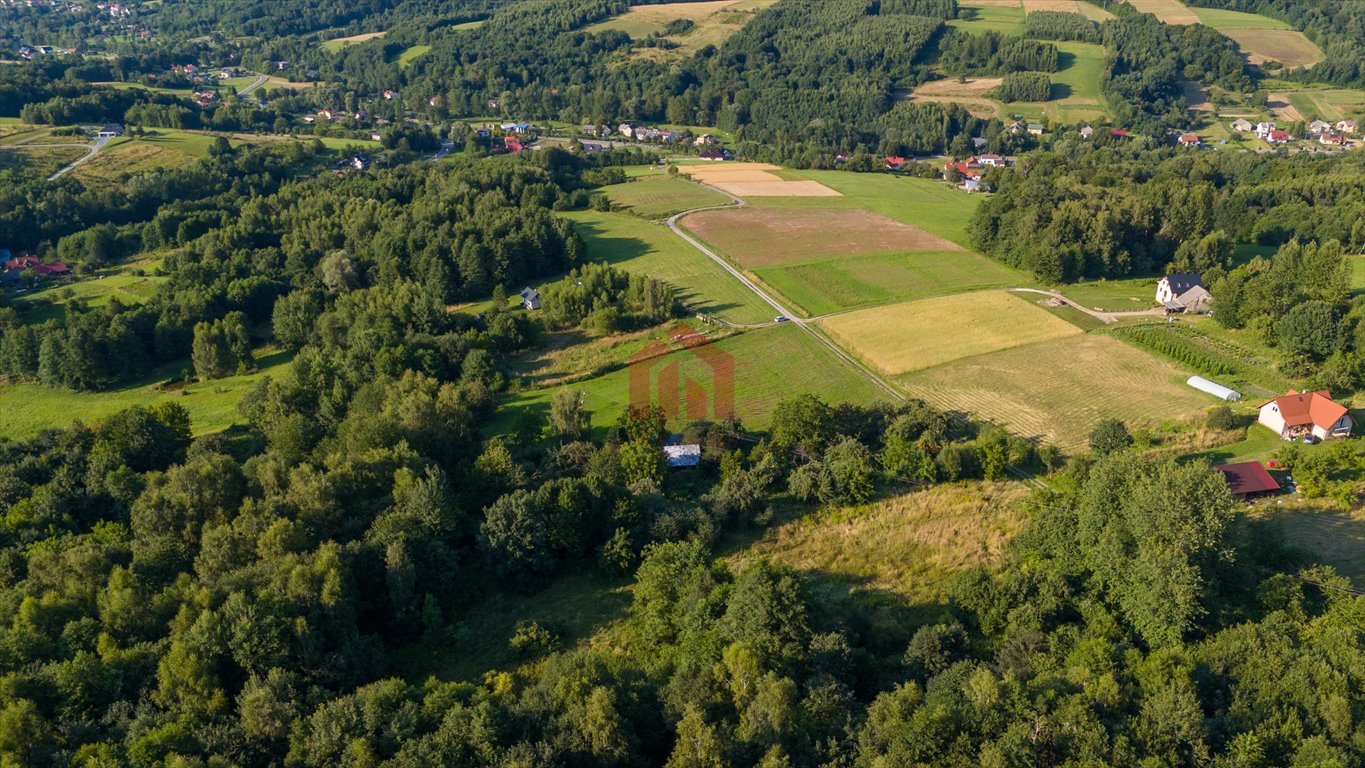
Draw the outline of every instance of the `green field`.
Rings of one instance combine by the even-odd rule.
[[[791,323],[752,330],[725,338],[711,345],[734,360],[734,392],[736,413],[750,428],[765,429],[776,404],[782,400],[803,393],[815,394],[831,402],[871,403],[886,398],[885,393],[868,379],[854,371],[805,331]],[[565,386],[584,393],[586,405],[591,412],[593,427],[604,428],[614,422],[630,405],[629,369],[623,368],[607,374]],[[560,386],[529,391],[513,397],[499,412],[500,427],[507,429],[518,411],[528,408],[541,415],[548,414],[550,399]],[[711,379],[706,364],[691,351],[679,351],[651,361],[649,366],[655,377],[664,366],[674,362],[680,363],[680,378],[698,380],[709,390]]]
[[[323,42],[318,47],[329,52],[334,53],[350,45],[358,44],[366,41],[383,37],[387,33],[382,32],[366,33],[331,39]]]
[[[1107,311],[1129,311],[1149,309],[1156,306],[1155,297],[1156,277],[1087,281],[1060,286],[1058,290],[1067,298],[1086,308]]]
[[[1210,8],[1190,7],[1200,22],[1219,31],[1234,29],[1291,29],[1290,25],[1285,23],[1262,15]]]
[[[1019,275],[1015,270],[968,251],[924,251],[920,252],[848,256],[756,269],[754,274],[810,317],[850,308],[923,298],[944,294],[1013,286],[1019,283]]]
[[[863,208],[922,229],[965,247],[970,247],[967,227],[977,206],[981,203],[981,197],[964,192],[940,181],[884,174],[856,173],[841,171],[784,171],[781,175],[815,180],[841,193],[843,197],[822,197],[818,198],[784,197],[755,198],[748,203],[754,207]]]
[[[417,58],[425,54],[431,49],[431,45],[415,45],[407,48],[398,55],[397,62],[400,68],[407,68]]]
[[[115,297],[123,304],[140,304],[148,300],[165,278],[150,275],[114,274],[102,277],[55,285],[23,295],[14,303],[21,312],[24,323],[39,323],[63,317],[65,312],[64,306],[71,301],[77,301],[88,307],[102,306]],[[44,302],[45,306],[34,308],[35,302]]]
[[[956,19],[946,22],[951,26],[962,31],[977,34],[982,34],[988,31],[992,31],[1011,36],[1023,35],[1024,29],[1025,13],[1023,7],[990,7],[988,8],[962,8],[970,13],[970,19]]]
[[[759,323],[771,321],[773,310],[718,265],[683,241],[661,224],[650,222],[628,214],[582,211],[563,214],[573,221],[587,245],[589,260],[606,262],[630,271],[663,279],[674,285],[681,301],[693,311],[716,316],[733,323]]]
[[[1194,419],[1220,401],[1186,386],[1188,372],[1108,336],[1094,333],[1071,336],[967,358],[895,378],[908,393],[944,410],[959,410],[1003,425],[1020,435],[1045,439],[1069,450],[1083,450],[1092,425],[1101,418],[1120,418],[1133,428]]]
[[[1353,89],[1331,88],[1304,89],[1301,84],[1276,91],[1284,94],[1292,105],[1308,120],[1319,118],[1333,122],[1357,115],[1365,114],[1365,91]]]
[[[44,179],[87,153],[87,146],[74,144],[70,146],[0,146],[0,174],[7,171],[15,173],[20,180],[39,180]]]
[[[51,427],[67,427],[76,419],[88,424],[96,422],[120,410],[137,405],[144,406],[163,401],[174,401],[184,406],[190,414],[195,435],[218,431],[243,421],[236,410],[237,402],[262,376],[283,374],[289,359],[288,353],[274,352],[257,358],[258,371],[251,374],[192,384],[177,391],[159,391],[154,385],[178,375],[181,366],[171,366],[142,382],[120,389],[93,393],[68,391],[31,383],[0,386],[0,437],[23,439]]]
[[[209,149],[215,137],[209,134],[171,129],[153,129],[143,136],[135,138],[126,136],[111,140],[91,159],[72,171],[78,178],[114,181],[126,174],[132,174],[162,168],[184,167],[208,156]]]
[[[660,174],[642,177],[626,183],[609,186],[602,190],[614,205],[626,208],[633,214],[648,219],[661,219],[682,211],[700,207],[732,204],[731,198],[694,182],[679,178]]]

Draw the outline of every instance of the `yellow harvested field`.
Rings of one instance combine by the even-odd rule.
[[[704,2],[686,2],[664,3],[631,6],[628,11],[619,18],[635,21],[657,23],[662,25],[676,19],[684,19],[697,20],[735,4],[740,0],[712,0]]]
[[[885,374],[896,375],[922,370],[965,358],[1069,336],[1081,335],[1079,328],[1023,299],[1002,291],[988,291],[946,296],[833,315],[819,321],[819,325],[842,345]]]
[[[818,182],[810,180],[786,180],[770,171],[779,170],[779,166],[763,163],[729,162],[718,162],[713,164],[680,166],[680,172],[702,182],[739,197],[841,197],[840,193]]]
[[[1221,29],[1222,33],[1236,42],[1251,64],[1259,65],[1269,61],[1277,61],[1287,67],[1309,67],[1323,60],[1324,53],[1300,31],[1288,29],[1249,28],[1245,29]]]
[[[1081,13],[1080,3],[1075,0],[1023,0],[1023,6],[1027,14],[1028,13],[1039,11],[1050,11],[1072,13]]]
[[[929,82],[918,87],[912,92],[912,96],[980,96],[1001,85],[1003,81],[1003,77],[981,77],[979,78],[965,78],[960,82],[955,78],[946,78]]]
[[[1187,420],[1198,416],[1217,401],[1183,384],[1188,374],[1172,364],[1126,344],[1110,336],[1092,333],[1067,337],[960,360],[897,378],[897,383],[908,393],[944,410],[959,410],[1003,425],[1021,436],[1045,439],[1067,449],[1083,449],[1093,423],[1103,418],[1122,418],[1130,428],[1150,427],[1166,421]]]
[[[1306,119],[1302,114],[1290,101],[1288,95],[1281,93],[1269,93],[1267,97],[1267,106],[1277,120],[1293,122],[1306,121]]]
[[[733,195],[741,197],[842,197],[841,193],[813,180],[800,180],[792,181],[779,179],[771,181],[727,182],[713,184]]]
[[[337,41],[345,43],[358,43],[367,41],[373,39],[382,37],[387,33],[384,31],[364,33],[340,38],[334,38],[333,41]]]
[[[1152,14],[1165,23],[1176,25],[1184,25],[1200,23],[1198,16],[1178,0],[1128,0],[1129,5],[1139,12]]]
[[[1020,8],[1020,0],[959,0],[958,5],[962,7],[981,8]]]

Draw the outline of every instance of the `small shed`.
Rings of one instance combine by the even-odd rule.
[[[1253,461],[1218,466],[1214,468],[1223,474],[1232,493],[1236,496],[1244,499],[1279,491],[1281,487],[1259,462]]]
[[[1236,391],[1199,376],[1192,376],[1187,379],[1187,384],[1194,388],[1224,400],[1231,401],[1241,400],[1242,394]]]
[[[663,446],[668,466],[676,468],[697,466],[700,462],[701,450],[700,444],[675,444]]]

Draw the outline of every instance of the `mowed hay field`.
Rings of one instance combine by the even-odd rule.
[[[976,565],[998,564],[1010,539],[1023,528],[1028,516],[1022,503],[1029,491],[1022,483],[972,483],[936,486],[882,500],[862,508],[825,510],[769,528],[760,540],[726,558],[736,566],[761,557],[801,571],[833,575],[857,582],[859,587],[894,592],[912,604],[938,602],[945,596],[949,576]]]
[[[790,180],[771,172],[781,170],[778,166],[763,163],[727,162],[710,162],[706,163],[681,166],[680,171],[690,177],[736,196],[809,197],[839,197],[840,193],[815,181],[804,179]]]
[[[1354,114],[1365,111],[1365,91],[1350,89],[1329,89],[1286,91],[1281,94],[1301,114],[1311,119],[1319,118],[1333,122],[1344,119]]]
[[[1075,335],[964,359],[899,377],[895,380],[906,392],[941,409],[958,410],[999,423],[1024,436],[1043,438],[1069,450],[1083,449],[1093,422],[1103,418],[1120,418],[1133,428],[1194,417],[1218,401],[1183,384],[1189,373],[1105,334]]]
[[[588,261],[603,261],[629,271],[662,279],[673,285],[679,298],[690,310],[719,317],[732,323],[751,324],[771,321],[774,312],[770,307],[712,260],[684,242],[662,224],[650,222],[628,214],[587,211],[562,214],[575,222],[575,228],[586,243]]]
[[[1050,11],[1082,14],[1095,21],[1102,21],[1115,18],[1113,14],[1106,10],[1083,0],[1022,0],[1026,12],[1031,13],[1039,11]]]
[[[947,296],[833,315],[818,321],[820,326],[842,345],[885,374],[897,375],[929,368],[963,358],[1059,338],[1082,334],[1079,328],[1023,299],[1002,291],[984,292]]]
[[[1288,29],[1246,28],[1242,29],[1219,30],[1225,35],[1235,41],[1250,63],[1261,64],[1270,61],[1277,61],[1289,68],[1309,67],[1323,60],[1325,54],[1300,31]]]
[[[748,269],[807,260],[815,257],[923,250],[948,251],[961,250],[955,243],[917,228],[865,210],[766,208],[743,208],[732,210],[701,211],[683,218],[680,223],[688,230],[725,253],[738,265]]]
[[[1153,14],[1160,20],[1168,24],[1180,25],[1200,23],[1200,19],[1193,11],[1177,0],[1127,0],[1128,4],[1141,13]]]
[[[839,257],[758,269],[753,272],[762,282],[782,294],[788,302],[807,316],[816,316],[851,308],[918,299],[939,295],[1008,287],[1018,284],[1018,274],[1015,270],[972,252],[958,251],[927,251]]]
[[[991,31],[1010,36],[1022,35],[1024,28],[1024,20],[1025,14],[1020,4],[1016,0],[998,5],[962,4],[969,12],[969,19],[951,19],[946,23],[958,30],[974,34],[983,34]],[[978,4],[990,0],[976,0]]]
[[[685,179],[664,175],[641,177],[625,183],[605,187],[602,191],[614,205],[629,209],[631,213],[650,219],[661,219],[682,211],[700,207],[732,203],[731,199],[711,189]]]
[[[386,33],[385,31],[378,31],[331,39],[320,44],[320,48],[331,52],[335,52],[340,50],[348,45],[360,43],[370,40],[383,37]]]
[[[743,332],[714,342],[713,348],[734,360],[734,402],[736,414],[750,427],[765,429],[778,402],[799,394],[812,394],[829,401],[867,404],[890,398],[885,392],[841,360],[808,333],[791,323]],[[548,414],[553,393],[564,388],[584,392],[586,407],[591,411],[593,427],[606,428],[630,407],[629,368],[623,368],[585,381],[525,392],[511,399],[506,408],[500,408],[496,428],[508,428],[517,411],[527,408],[543,416]],[[689,402],[684,391],[677,399],[684,418],[690,407],[709,404],[713,378],[707,364],[692,350],[682,350],[647,361],[655,382],[650,399],[658,398],[657,376],[668,364],[679,363],[679,382],[692,381],[700,385],[709,403]]]

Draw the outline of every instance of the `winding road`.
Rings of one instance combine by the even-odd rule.
[[[25,147],[41,147],[60,146],[64,147],[77,146],[85,146],[88,150],[86,154],[58,170],[48,177],[47,181],[53,181],[92,158],[102,147],[114,138],[109,136],[95,137],[92,143],[87,145],[75,144],[26,144]]]
[[[238,92],[237,96],[239,99],[249,94],[263,85],[268,81],[268,76],[263,74],[257,76],[257,78],[254,82]]]

